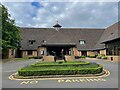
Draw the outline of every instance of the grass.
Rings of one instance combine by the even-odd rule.
[[[41,59],[43,57],[32,56],[30,57],[19,58],[15,58],[16,61],[19,61],[22,60],[20,61],[24,60],[37,59]]]
[[[29,57],[24,57],[26,58],[15,58],[16,61],[21,61],[24,60],[22,61],[26,60],[30,60]]]

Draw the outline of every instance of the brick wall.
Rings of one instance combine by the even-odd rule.
[[[106,50],[100,50],[100,54],[102,54],[106,55]]]
[[[108,61],[109,60],[117,62],[120,62],[120,56],[106,56],[108,57]]]
[[[32,51],[32,55],[28,55],[28,51],[22,51],[22,57],[25,58],[23,57],[28,57],[37,56],[37,51]]]

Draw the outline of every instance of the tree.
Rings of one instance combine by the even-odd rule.
[[[20,37],[20,33],[19,26],[18,28],[15,24],[15,20],[14,20],[10,18],[11,16],[8,12],[7,8],[3,5],[1,4],[0,3],[0,8],[2,8],[2,11],[0,13],[2,12],[2,17],[1,15],[0,20],[2,20],[2,52],[3,58],[6,58],[3,56],[6,56],[6,53],[7,55],[9,49],[17,49],[19,47],[19,43],[21,38]]]

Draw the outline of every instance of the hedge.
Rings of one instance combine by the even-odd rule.
[[[97,56],[97,59],[107,59],[107,57],[103,54],[101,54]]]
[[[87,57],[85,56],[80,56],[80,58],[85,59]]]
[[[19,76],[36,76],[51,75],[69,75],[82,74],[80,75],[89,74],[97,74],[102,72],[103,70],[103,68],[100,64],[98,67],[94,68],[84,68],[74,67],[76,68],[71,67],[63,68],[65,67],[61,68],[63,67],[59,68],[55,69],[57,68],[37,68],[29,67],[28,69],[28,67],[20,69],[18,72]]]
[[[44,57],[40,56],[30,56],[29,59],[42,59]]]
[[[90,58],[96,58],[96,56],[87,56]]]
[[[77,61],[73,62],[66,62],[68,63],[62,62],[63,63],[55,62],[51,62],[39,63],[33,64],[30,66],[35,67],[44,67],[42,66],[46,67],[50,67],[53,66],[51,67],[56,66],[76,66],[85,65],[89,65],[90,63],[91,62],[81,61]]]

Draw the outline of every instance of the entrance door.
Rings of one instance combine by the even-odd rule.
[[[62,59],[63,55],[67,55],[69,52],[69,48],[67,47],[47,47],[47,49],[48,55],[52,55],[57,57],[57,59]],[[63,49],[63,54],[62,52]]]
[[[82,51],[81,54],[83,56],[87,56],[87,51]]]
[[[17,49],[15,54],[15,58],[21,58],[22,56],[22,51],[18,49]]]

